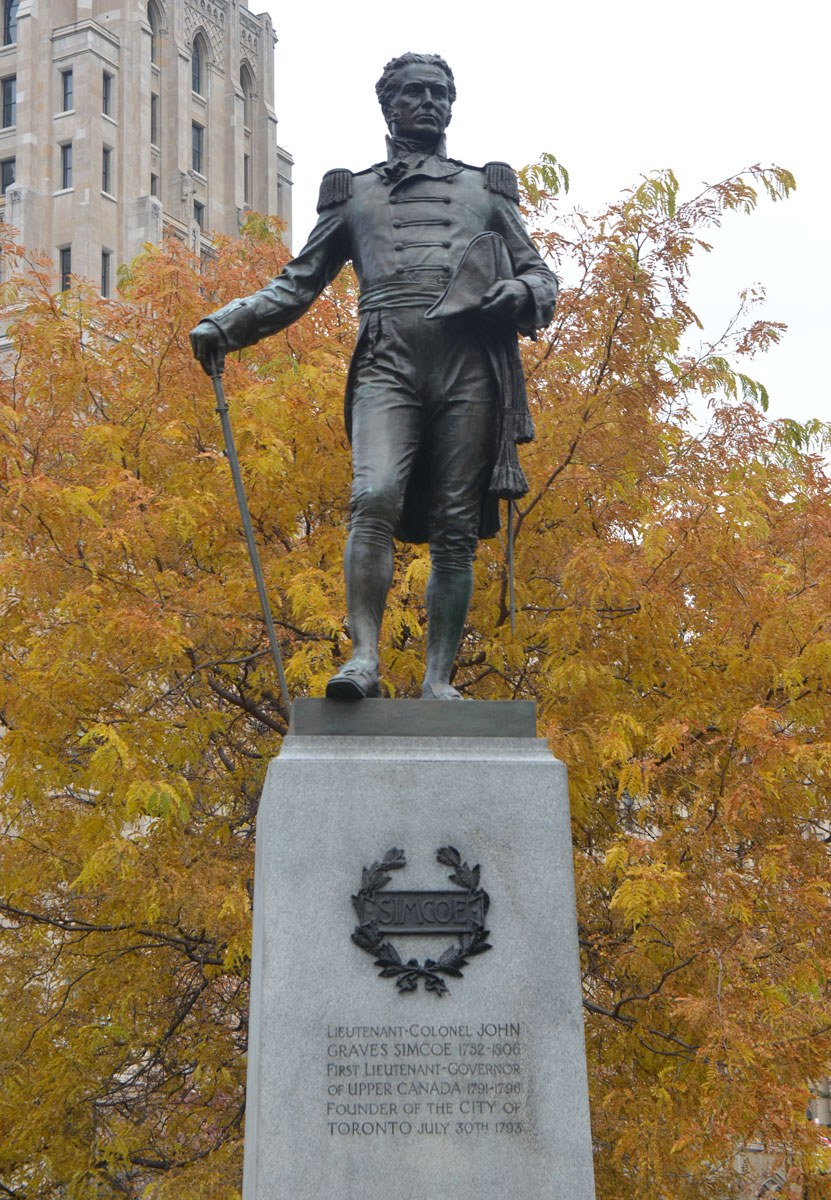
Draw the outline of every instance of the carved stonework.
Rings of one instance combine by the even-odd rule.
[[[188,46],[190,46],[196,33],[201,30],[209,40],[212,64],[224,70],[225,62],[224,29],[226,18],[225,6],[212,0],[194,0],[185,7],[185,35]]]
[[[190,219],[192,215],[193,199],[196,190],[195,183],[192,176],[192,172],[187,172],[179,171],[181,216],[186,220]]]
[[[255,70],[254,65],[260,57],[260,44],[262,31],[259,22],[246,10],[240,8],[240,48],[241,54]]]
[[[258,76],[257,60],[251,49],[242,44],[240,48],[240,67],[244,64],[248,67],[252,80],[257,80]],[[252,96],[256,96],[256,90],[252,88]]]

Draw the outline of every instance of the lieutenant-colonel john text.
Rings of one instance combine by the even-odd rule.
[[[253,295],[234,301],[202,321],[191,334],[194,353],[209,373],[221,368],[225,353],[251,344],[297,321],[348,260],[352,262],[360,285],[360,325],[346,388],[346,422],[354,459],[350,527],[344,563],[352,657],[327,684],[326,696],[355,699],[380,695],[378,641],[394,564],[393,537],[430,543],[431,571],[427,587],[427,654],[422,696],[428,699],[459,699],[450,679],[470,603],[477,540],[497,532],[499,497],[518,498],[527,488],[515,447],[533,437],[517,343],[517,332],[532,336],[552,319],[558,283],[533,246],[519,213],[516,177],[502,161],[475,167],[446,156],[445,134],[456,93],[452,72],[441,57],[408,53],[387,64],[376,90],[389,131],[386,160],[357,173],[340,168],[324,175],[318,205],[319,219],[306,245],[275,280]]]

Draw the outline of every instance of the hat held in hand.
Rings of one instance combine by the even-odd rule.
[[[466,247],[453,275],[441,297],[426,311],[425,318],[432,319],[472,313],[478,310],[487,291],[499,280],[515,278],[515,274],[509,250],[503,238],[495,232],[484,232],[474,237]]]

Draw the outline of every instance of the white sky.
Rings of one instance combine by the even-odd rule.
[[[679,178],[683,197],[750,164],[776,162],[795,173],[798,191],[788,201],[774,205],[765,198],[752,216],[731,215],[694,270],[692,300],[711,335],[734,314],[740,289],[759,282],[768,289],[764,315],[790,326],[782,344],[745,369],[769,387],[772,416],[831,418],[825,357],[831,272],[828,45],[831,22],[820,0],[687,0],[594,0],[590,3],[520,5],[468,0],[291,0],[266,4],[277,31],[276,102],[279,141],[294,157],[294,250],[301,248],[315,219],[315,202],[322,172],[335,166],[360,170],[383,157],[385,128],[373,87],[387,59],[409,50],[443,54],[455,73],[458,95],[448,136],[449,155],[477,164],[500,158],[519,168],[549,150],[570,170],[571,190],[562,203],[594,211],[653,168],[671,167]],[[263,0],[248,0],[253,11],[261,11]]]

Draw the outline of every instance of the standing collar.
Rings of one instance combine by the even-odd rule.
[[[428,151],[418,143],[386,134],[387,163],[402,161],[410,165],[416,165],[414,160],[418,160],[418,166],[428,158],[435,157],[442,159],[447,159],[446,136],[443,132],[434,151]]]
[[[433,153],[426,152],[423,147],[416,147],[401,139],[397,139],[387,136],[387,161],[373,165],[372,170],[393,190],[404,181],[419,176],[441,179],[457,174],[463,169],[462,164],[446,159],[446,143],[443,135]]]

